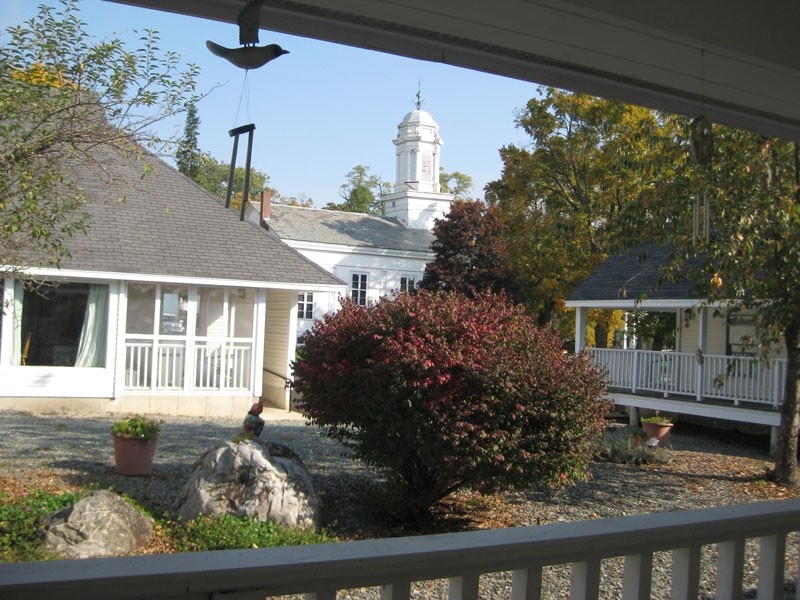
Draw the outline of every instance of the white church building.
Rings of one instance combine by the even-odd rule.
[[[427,263],[433,259],[431,245],[434,239],[432,231],[436,219],[444,217],[449,211],[454,195],[440,192],[439,175],[442,142],[438,125],[432,116],[418,105],[400,121],[394,143],[396,150],[396,175],[392,193],[383,196],[384,216],[377,215],[272,204],[266,194],[262,198],[260,223],[286,244],[347,284],[347,293],[360,304],[414,288],[422,278]],[[335,311],[339,305],[339,295],[335,292],[309,291],[298,293],[296,317],[298,338],[325,314]]]

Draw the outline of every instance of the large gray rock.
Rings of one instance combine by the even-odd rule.
[[[71,559],[78,559],[127,555],[133,553],[148,542],[152,535],[153,527],[153,520],[143,514],[117,495],[105,490],[92,493],[75,504],[50,515],[46,524],[46,547],[64,558]]]
[[[189,479],[172,505],[173,519],[192,520],[200,515],[219,516],[226,514],[249,517],[259,521],[271,521],[285,526],[311,529],[319,526],[321,502],[315,491],[311,477],[299,457],[287,447],[254,439],[236,443],[228,442],[221,446],[208,450],[195,465]]]

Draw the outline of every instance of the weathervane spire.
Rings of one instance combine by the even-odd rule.
[[[421,94],[421,81],[418,81],[418,90],[416,96],[416,101],[415,105],[417,110],[420,110],[422,105]]]

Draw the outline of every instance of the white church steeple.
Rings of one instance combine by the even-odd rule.
[[[432,229],[435,218],[441,218],[449,212],[450,204],[454,198],[452,194],[442,194],[439,181],[440,157],[443,141],[439,134],[439,126],[428,112],[422,110],[420,93],[418,90],[415,110],[408,113],[399,124],[397,136],[394,141],[396,149],[396,175],[393,193],[383,197],[385,216],[397,218],[407,227],[418,229]]]

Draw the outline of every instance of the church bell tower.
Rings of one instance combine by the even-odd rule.
[[[416,108],[407,114],[399,124],[397,136],[394,141],[396,152],[396,174],[393,193],[382,197],[385,216],[396,218],[408,228],[423,229],[432,229],[435,218],[441,218],[448,213],[454,197],[452,194],[442,194],[439,179],[441,149],[443,141],[439,134],[439,126],[428,112],[421,109],[420,92],[417,96]]]

